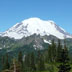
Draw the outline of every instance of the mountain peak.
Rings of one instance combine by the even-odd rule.
[[[48,20],[48,22],[52,23],[50,24],[54,24],[56,23],[52,20]]]
[[[72,38],[72,36],[69,34],[63,29],[57,25],[56,24],[55,22],[51,20],[46,20],[48,21],[44,20],[39,19],[41,18],[33,17],[35,18],[31,18],[24,20],[20,23],[15,24],[15,25],[3,33],[2,34],[1,36],[6,36],[17,39],[21,39],[21,38],[29,36],[34,34],[38,34],[36,35],[40,34],[41,36],[48,35],[48,36],[51,35],[55,36],[60,39],[64,39],[65,37],[68,38]]]

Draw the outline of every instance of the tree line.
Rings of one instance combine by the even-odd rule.
[[[39,72],[43,71],[54,72],[54,66],[56,66],[58,70],[57,72],[70,72],[71,69],[69,56],[69,52],[65,42],[64,40],[64,45],[61,44],[60,40],[58,40],[58,44],[55,43],[53,39],[52,41],[52,44],[47,47],[49,48],[43,51],[43,52],[39,50],[37,50],[37,52],[36,56],[34,52],[28,53],[24,55],[23,55],[22,51],[19,52],[17,58],[12,58],[10,62],[9,58],[9,54],[7,52],[2,58],[2,72]]]

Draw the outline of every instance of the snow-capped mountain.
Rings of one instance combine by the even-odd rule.
[[[38,18],[31,18],[27,19],[23,21],[20,23],[15,24],[15,25],[0,35],[3,36],[7,36],[11,38],[20,39],[24,37],[31,36],[29,35],[38,34],[36,35],[40,34],[41,36],[48,35],[48,36],[51,35],[55,36],[60,39],[68,38],[72,38],[72,35],[71,35],[68,33],[63,29],[57,25],[56,25],[54,21],[48,20],[49,21],[42,20]]]

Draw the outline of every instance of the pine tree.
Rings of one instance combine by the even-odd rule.
[[[55,45],[54,40],[52,40],[52,44],[50,46],[49,44],[48,51],[48,61],[51,62],[55,62],[56,60],[56,43]]]
[[[39,50],[38,53],[38,64],[37,64],[39,72],[40,71],[44,71],[45,69],[44,57],[43,56],[40,52]]]
[[[21,66],[19,62],[15,59],[13,59],[13,72],[23,72],[21,70]]]
[[[64,49],[68,54],[68,49],[66,45],[66,41],[64,39]]]
[[[55,62],[56,60],[56,43],[55,45],[54,40],[52,40],[51,50],[53,51],[51,51],[52,55],[52,62]]]
[[[52,54],[51,45],[49,45],[48,50],[47,61],[48,62],[52,62]]]
[[[18,55],[18,61],[20,65],[21,72],[23,72],[24,68],[23,56],[22,52],[20,51]]]
[[[5,56],[3,55],[1,60],[2,60],[1,64],[2,62],[2,71],[4,68],[5,60]]]
[[[31,54],[30,67],[31,65],[31,71],[36,71],[35,61],[35,57],[33,51]]]
[[[56,60],[58,63],[60,58],[61,58],[62,46],[60,42],[60,40],[58,40],[58,43],[57,52],[56,56],[57,54],[56,59]]]
[[[10,67],[9,58],[8,53],[6,53],[4,65],[4,69],[9,69]]]
[[[23,56],[21,50],[18,55],[18,60],[22,65],[23,63]]]
[[[70,68],[69,61],[68,54],[65,49],[66,48],[62,49],[61,55],[61,59],[60,57],[59,62],[61,63],[58,68],[59,68],[59,71],[57,72],[70,72],[71,66]]]
[[[30,63],[30,54],[27,54],[25,57],[25,62],[24,60],[25,67],[25,71],[30,71],[31,70]]]
[[[8,53],[6,53],[6,55],[2,57],[2,62],[3,66],[2,64],[3,68],[2,66],[2,72],[10,72],[10,66]]]

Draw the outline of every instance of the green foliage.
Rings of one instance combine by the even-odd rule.
[[[48,51],[48,55],[47,59],[48,57],[48,62],[55,62],[56,60],[56,52],[57,54],[56,47],[56,43],[55,45],[54,40],[52,40],[52,44],[50,45],[49,46]]]
[[[63,50],[62,48],[61,57],[59,60],[60,64],[61,63],[58,68],[59,68],[59,71],[57,72],[70,72],[71,67],[70,67],[68,55],[66,48],[64,48]]]
[[[31,54],[31,58],[30,63],[31,61],[30,65],[31,63],[30,67],[31,65],[31,71],[36,71],[35,60],[35,56],[33,52]]]
[[[3,69],[9,69],[10,68],[9,57],[8,59],[8,54],[6,54],[5,57],[4,62],[3,60],[4,64]]]
[[[60,58],[61,58],[62,46],[60,40],[58,40],[57,52],[57,58],[56,59],[58,63]]]
[[[38,58],[36,59],[38,59],[37,63],[38,69],[38,71],[44,71],[45,69],[45,64],[43,55],[39,52],[41,51],[38,51]]]
[[[18,61],[20,65],[21,72],[23,72],[24,68],[23,61],[23,56],[21,50],[18,55]]]
[[[64,45],[64,49],[65,53],[63,53],[63,49],[61,48],[63,48],[61,44],[60,40],[58,40],[58,44],[55,43],[53,39],[52,41],[52,44],[48,46],[47,44],[42,44],[44,45],[46,49],[42,50],[35,50],[33,47],[33,43],[26,45],[19,46],[18,44],[18,46],[16,45],[12,46],[14,47],[10,49],[11,50],[13,51],[9,52],[9,49],[5,49],[1,50],[0,53],[1,53],[0,56],[3,58],[1,59],[0,59],[2,63],[3,70],[1,71],[0,72],[14,72],[15,69],[16,71],[17,72],[58,72],[57,66],[58,67],[59,65],[59,69],[60,71],[62,67],[62,63],[65,68],[69,68],[69,64],[70,66],[68,59],[68,53],[69,55],[68,49],[65,43]],[[65,58],[65,62],[63,63],[62,59],[63,61]],[[8,54],[5,53],[7,52]]]

